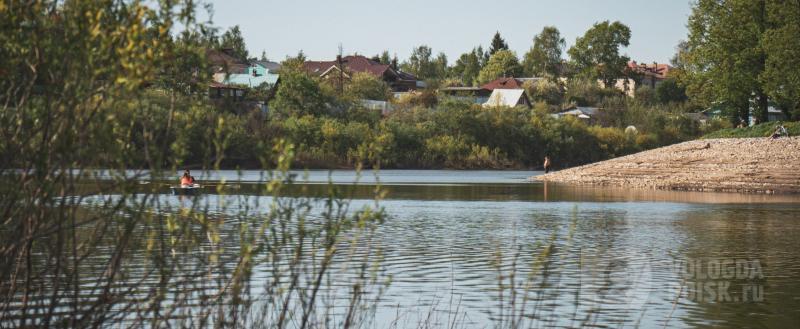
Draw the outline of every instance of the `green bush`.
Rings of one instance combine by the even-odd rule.
[[[782,124],[787,130],[790,136],[796,136],[800,135],[800,122],[767,122],[764,123],[744,128],[730,128],[722,129],[705,135],[701,138],[707,139],[714,138],[742,138],[765,137],[771,136],[775,130],[776,125]]]

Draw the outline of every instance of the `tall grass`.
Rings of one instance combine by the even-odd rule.
[[[195,3],[190,1],[143,3],[123,1],[35,1],[0,6],[2,56],[0,88],[0,153],[0,327],[172,327],[354,327],[362,324],[386,282],[374,272],[378,249],[362,254],[347,253],[354,245],[371,245],[372,231],[384,215],[378,205],[355,210],[332,185],[328,194],[313,198],[285,198],[284,187],[292,184],[287,172],[295,153],[288,143],[262,144],[252,151],[263,167],[274,170],[258,184],[262,187],[255,199],[226,196],[224,188],[211,192],[221,204],[214,205],[199,199],[178,201],[164,196],[166,188],[141,188],[150,180],[170,179],[185,163],[183,154],[196,155],[194,166],[206,171],[218,170],[235,142],[233,128],[222,115],[206,121],[201,113],[210,109],[202,100],[206,73],[202,64],[206,26],[194,21]],[[351,265],[350,278],[330,278],[330,268],[339,263]],[[269,267],[269,276],[255,279],[254,267]],[[158,102],[146,97],[148,88],[163,92]],[[177,24],[183,29],[176,37],[170,34]],[[337,289],[349,297],[338,300]]]

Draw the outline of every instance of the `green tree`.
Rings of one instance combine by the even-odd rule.
[[[685,102],[687,99],[685,88],[682,87],[675,78],[667,78],[656,86],[655,91],[655,97],[657,101],[663,104]]]
[[[352,77],[346,87],[346,92],[348,96],[354,99],[387,100],[391,97],[391,88],[381,79],[372,74],[364,72],[357,72]]]
[[[281,77],[281,81],[277,89],[275,96],[270,105],[279,114],[284,116],[321,115],[329,113],[327,109],[330,97],[325,93],[319,82],[309,76],[297,66],[296,59],[290,59],[282,63]]]
[[[480,72],[478,78],[479,83],[483,84],[499,77],[510,77],[519,76],[522,72],[522,68],[520,65],[516,55],[513,51],[507,50],[500,50],[490,57],[487,63]]]
[[[574,69],[581,77],[589,79],[601,79],[606,86],[613,86],[616,79],[624,77],[629,57],[620,54],[620,48],[629,46],[631,34],[629,27],[617,21],[613,22],[605,21],[593,25],[582,37],[577,38],[576,43],[568,51]]]
[[[491,46],[488,55],[489,56],[493,55],[497,52],[501,50],[507,50],[509,49],[508,45],[504,39],[503,39],[500,34],[497,30],[491,42]]]
[[[543,28],[542,32],[535,36],[532,48],[525,54],[522,65],[524,72],[527,76],[532,76],[558,78],[560,74],[562,62],[562,52],[566,46],[565,39],[561,37],[559,30],[555,27],[551,26],[547,26]]]
[[[539,79],[541,80],[526,81],[523,85],[532,101],[540,102],[544,102],[549,105],[560,105],[563,100],[564,93],[561,85],[555,81],[547,79]]]
[[[800,36],[800,1],[768,1],[766,10],[770,18],[772,28],[766,31],[762,42],[765,54],[767,54],[765,69],[760,78],[764,83],[764,88],[767,93],[774,101],[777,106],[789,117],[800,120]]]
[[[371,60],[382,64],[389,65],[391,64],[391,58],[389,54],[388,50],[384,50],[381,54],[377,54],[372,57]]]
[[[223,34],[221,40],[220,47],[223,49],[232,49],[233,53],[233,56],[243,60],[248,58],[248,53],[245,42],[238,25],[235,25]]]
[[[454,77],[459,79],[463,85],[470,86],[474,85],[482,67],[482,61],[483,53],[482,48],[478,47],[467,53],[462,54],[456,61],[454,65],[451,69],[451,75]]]
[[[381,53],[380,58],[380,63],[389,65],[390,63],[391,65],[391,58],[389,54],[388,50],[385,50]]]
[[[449,74],[449,70],[447,57],[444,53],[440,52],[434,60],[435,74],[436,79],[442,79],[446,78]]]
[[[442,52],[435,58],[433,57],[433,53],[431,48],[425,45],[423,45],[413,49],[412,53],[407,62],[405,62],[400,66],[403,71],[416,75],[419,78],[424,80],[429,79],[436,79],[445,78],[442,74],[446,74],[446,69],[443,70],[442,65],[446,68],[447,62],[446,57]]]
[[[764,71],[767,58],[762,46],[762,41],[767,25],[766,1],[762,0],[755,1],[749,0],[699,0],[693,7],[688,26],[689,32],[687,62],[687,92],[698,103],[705,106],[720,104],[726,109],[732,122],[736,123],[748,119],[753,100],[755,102],[755,117],[762,121],[767,119],[767,96],[759,78]]]

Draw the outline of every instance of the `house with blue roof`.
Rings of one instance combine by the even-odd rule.
[[[270,86],[274,86],[278,83],[280,64],[268,61],[250,61],[247,66],[235,72],[231,72],[223,79],[222,83],[227,84],[240,85],[245,86],[250,88],[254,88],[266,83]]]

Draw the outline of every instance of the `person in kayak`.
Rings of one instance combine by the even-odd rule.
[[[195,181],[194,177],[190,175],[190,170],[186,169],[183,175],[180,179],[180,183],[182,187],[192,187],[195,182]]]

